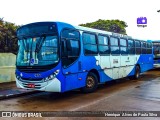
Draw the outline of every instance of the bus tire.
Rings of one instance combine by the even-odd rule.
[[[134,79],[138,79],[140,76],[140,67],[138,66],[136,66],[135,69]]]
[[[91,73],[88,73],[86,80],[86,86],[82,88],[81,87],[81,92],[85,93],[89,93],[93,92],[97,89],[98,85],[98,79],[96,75],[94,73],[90,72]]]

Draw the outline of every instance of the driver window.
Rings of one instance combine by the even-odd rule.
[[[80,43],[79,38],[80,36],[79,31],[75,30],[68,29],[64,29],[62,32],[61,37],[61,49],[62,53],[61,55],[63,67],[65,68],[69,66],[74,63],[77,59],[80,53]]]

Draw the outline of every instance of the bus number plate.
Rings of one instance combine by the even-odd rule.
[[[35,88],[35,84],[28,84],[27,87],[30,88]]]

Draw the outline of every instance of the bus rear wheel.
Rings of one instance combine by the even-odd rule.
[[[85,93],[89,93],[93,92],[97,89],[98,85],[98,79],[96,75],[94,73],[90,72],[89,74],[88,72],[88,75],[86,79],[86,86],[82,88],[81,89],[82,92]]]
[[[135,67],[135,72],[134,79],[138,79],[140,76],[140,67],[138,66]]]

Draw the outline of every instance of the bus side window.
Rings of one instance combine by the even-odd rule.
[[[141,48],[142,54],[146,54],[146,42],[144,41],[142,42],[141,43]]]
[[[110,37],[110,44],[111,54],[114,55],[119,55],[120,53],[119,47],[119,43],[118,40],[119,42],[118,38],[114,37]]]
[[[127,55],[128,54],[127,43],[126,39],[120,38],[120,53],[123,55]]]
[[[141,46],[140,41],[135,41],[136,54],[141,54]]]
[[[135,53],[135,44],[134,40],[129,39],[128,42],[128,54],[134,55]]]
[[[147,43],[147,54],[152,54],[152,43]]]
[[[99,35],[98,38],[98,44],[99,54],[102,55],[109,55],[110,53],[109,44],[109,40],[108,36]]]
[[[82,35],[83,42],[84,46],[84,53],[85,55],[89,55],[90,57],[90,55],[94,56],[98,54],[97,44],[96,39],[96,34],[92,33],[88,33],[84,32]]]

